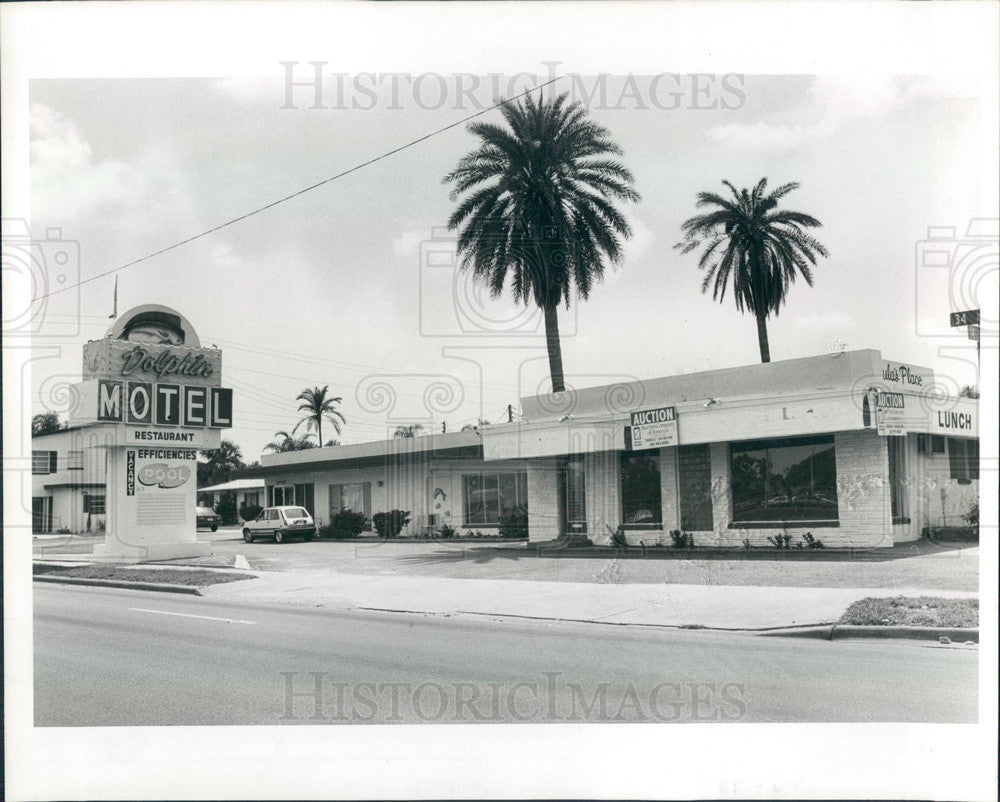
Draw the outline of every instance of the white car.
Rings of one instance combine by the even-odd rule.
[[[316,533],[315,523],[307,510],[298,506],[266,507],[255,520],[244,522],[243,537],[248,544],[260,537],[273,537],[276,543],[282,543],[290,537],[300,537],[308,541],[313,539]]]

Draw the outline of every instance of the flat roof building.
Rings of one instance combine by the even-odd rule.
[[[585,388],[523,398],[521,420],[472,431],[306,450],[261,457],[268,504],[303,504],[320,520],[344,508],[366,514],[400,508],[411,512],[410,535],[447,524],[459,530],[497,530],[504,516],[526,511],[530,541],[579,535],[604,544],[620,526],[630,542],[670,545],[673,531],[690,535],[698,546],[769,546],[779,537],[805,545],[806,534],[830,547],[881,547],[919,538],[924,527],[958,523],[978,500],[978,401],[945,394],[929,368],[884,359],[877,349],[848,352]]]

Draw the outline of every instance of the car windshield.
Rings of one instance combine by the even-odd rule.
[[[284,510],[284,514],[286,518],[301,518],[309,516],[307,512],[304,508],[298,507],[291,507]]]

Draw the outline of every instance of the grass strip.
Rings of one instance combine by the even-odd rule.
[[[116,565],[93,564],[69,567],[40,564],[33,564],[33,574],[73,578],[110,580],[159,583],[192,586],[204,586],[233,582],[256,577],[245,573],[209,571],[193,569],[124,568]]]
[[[885,598],[866,598],[853,603],[845,612],[840,620],[841,624],[884,626],[902,625],[915,626],[975,628],[979,625],[979,599],[955,599],[925,596],[913,597],[897,596]]]

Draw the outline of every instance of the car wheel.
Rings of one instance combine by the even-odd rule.
[[[280,530],[276,530],[274,534],[275,543],[280,544],[284,542],[284,533]]]
[[[218,529],[218,525],[212,525],[211,527],[211,531],[215,533]]]
[[[254,538],[249,529],[243,529],[243,538],[246,543],[253,543]]]

